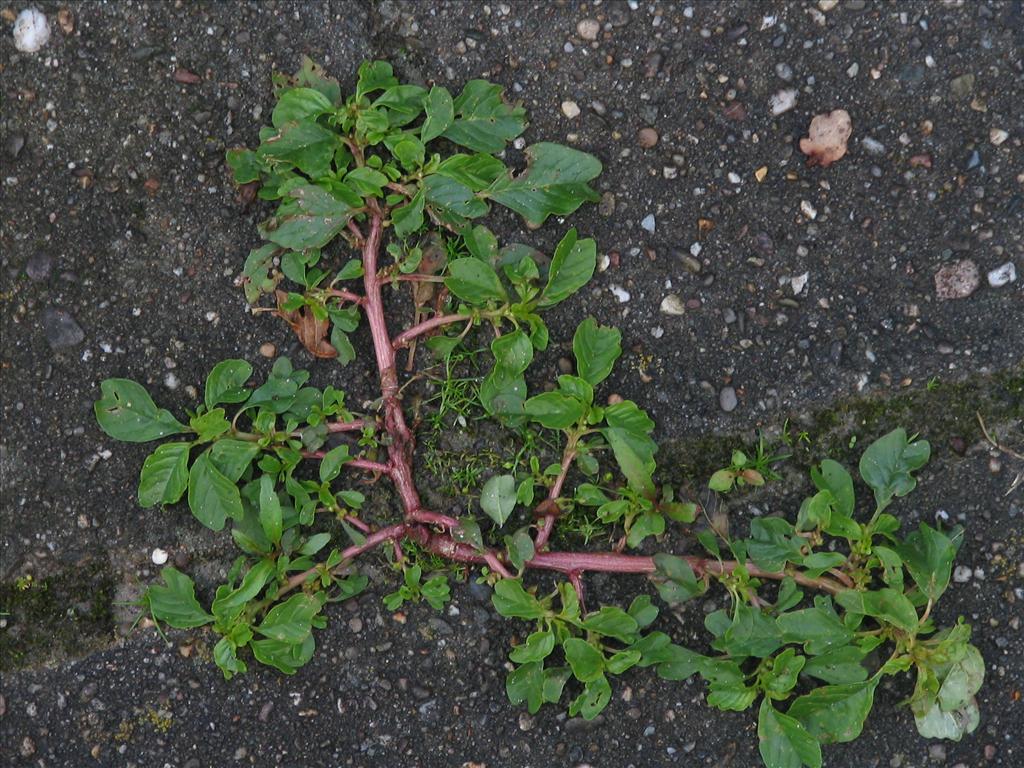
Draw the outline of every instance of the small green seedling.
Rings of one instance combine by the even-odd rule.
[[[366,62],[348,89],[308,61],[294,77],[275,78],[276,105],[255,149],[231,149],[227,159],[237,181],[271,209],[258,231],[265,242],[246,258],[240,280],[253,309],[275,314],[289,325],[312,357],[346,365],[358,352],[350,337],[358,332],[372,349],[379,385],[372,399],[309,385],[309,374],[281,356],[261,383],[248,362],[232,359],[214,365],[196,409],[182,418],[156,405],[144,387],[130,379],[106,379],[94,408],[101,429],[119,441],[159,444],[143,463],[137,496],[142,507],[186,504],[199,525],[229,533],[241,553],[223,583],[198,595],[192,578],[170,566],[142,597],[142,605],[158,624],[215,634],[213,658],[227,679],[245,672],[252,660],[292,675],[311,659],[330,604],[365,591],[369,579],[357,571],[357,558],[384,546],[403,570],[403,584],[383,599],[390,609],[424,600],[439,611],[451,596],[444,574],[422,581],[425,562],[480,568],[497,612],[529,626],[509,654],[508,699],[532,711],[567,700],[570,715],[594,719],[612,700],[611,678],[648,666],[665,680],[704,679],[712,708],[755,711],[761,754],[768,768],[820,767],[822,745],[852,740],[862,731],[881,679],[915,669],[918,683],[909,702],[920,734],[956,739],[976,728],[984,664],[964,623],[939,629],[932,610],[947,587],[962,532],[927,526],[905,534],[890,507],[912,490],[931,449],[898,428],[866,447],[857,482],[843,466],[827,459],[810,472],[815,491],[801,505],[795,519],[756,517],[745,539],[696,524],[698,508],[657,479],[655,422],[629,399],[608,404],[607,380],[622,352],[621,333],[588,317],[575,329],[571,342],[575,366],[544,390],[531,392],[525,372],[550,341],[544,313],[581,291],[596,270],[596,244],[569,228],[549,255],[525,243],[502,244],[479,220],[496,205],[515,211],[532,229],[600,198],[590,183],[602,171],[599,160],[581,151],[542,141],[525,147],[522,170],[510,144],[525,130],[525,110],[506,101],[501,86],[472,79],[456,97],[443,87],[401,83],[386,62]],[[412,467],[423,451],[417,440],[423,378],[398,366],[431,369],[470,356],[482,367],[472,386],[442,386],[439,406],[459,424],[484,417],[521,444],[514,456],[461,478],[477,497],[451,502],[460,512],[427,507]],[[692,650],[676,643],[650,594],[638,594],[626,607],[585,605],[584,578],[591,572],[648,575],[663,603],[676,607],[715,588],[721,607],[705,615],[710,647]],[[718,491],[772,479],[775,461],[760,444],[753,459],[739,451],[711,483]],[[395,503],[368,503],[353,479],[392,484]],[[582,549],[552,547],[579,534],[595,545]],[[403,294],[410,322],[395,332]],[[704,553],[677,554],[687,537]],[[532,578],[537,570],[555,576],[555,585]]]
[[[722,493],[730,492],[735,487],[741,488],[747,486],[759,487],[770,481],[776,481],[782,478],[773,469],[774,465],[788,458],[789,454],[771,455],[767,448],[762,435],[756,445],[754,457],[749,457],[743,451],[737,450],[733,451],[730,466],[715,472],[710,479],[708,485],[711,490]]]

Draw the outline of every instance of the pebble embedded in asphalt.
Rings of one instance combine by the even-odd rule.
[[[85,333],[72,315],[65,310],[46,308],[42,313],[41,322],[47,341],[53,350],[61,350],[78,345],[85,339]]]
[[[737,395],[735,389],[730,386],[721,389],[719,396],[719,403],[722,410],[726,412],[732,412],[737,407],[738,403]]]

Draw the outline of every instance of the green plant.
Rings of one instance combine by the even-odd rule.
[[[789,454],[771,454],[768,450],[763,436],[759,436],[754,457],[749,457],[743,451],[737,450],[733,451],[730,466],[714,472],[709,481],[708,485],[712,490],[723,493],[731,491],[735,487],[743,487],[747,485],[758,487],[769,481],[776,481],[782,478],[773,469],[774,465],[788,458]]]
[[[327,604],[364,591],[368,579],[355,571],[357,557],[384,545],[403,571],[403,585],[383,599],[391,609],[422,598],[439,610],[449,596],[443,574],[422,582],[423,572],[443,562],[481,567],[499,614],[532,622],[533,631],[511,651],[507,696],[534,711],[544,702],[559,702],[571,685],[570,713],[593,719],[611,699],[610,676],[650,665],[667,680],[699,674],[708,681],[710,705],[737,711],[760,702],[758,733],[769,768],[821,764],[820,746],[859,734],[880,677],[917,667],[918,685],[911,702],[921,733],[956,738],[975,727],[983,666],[963,623],[939,632],[929,616],[946,586],[961,534],[922,527],[900,540],[891,502],[912,490],[930,448],[898,429],[867,447],[859,474],[875,496],[875,511],[866,522],[857,521],[852,477],[839,464],[826,460],[811,473],[817,492],[802,504],[795,524],[776,517],[754,519],[749,540],[694,526],[699,508],[656,481],[654,422],[631,400],[601,406],[595,395],[621,354],[621,333],[587,318],[571,339],[576,373],[560,375],[552,389],[530,396],[524,372],[549,340],[542,313],[578,292],[595,272],[596,244],[569,229],[548,260],[528,245],[500,245],[490,229],[471,223],[494,203],[511,208],[533,227],[598,198],[588,183],[602,170],[595,157],[547,142],[526,148],[527,170],[513,174],[497,156],[525,127],[525,111],[504,101],[500,86],[472,80],[454,100],[444,88],[400,84],[386,62],[362,64],[351,96],[308,61],[296,77],[276,79],[278,102],[257,150],[231,150],[227,158],[239,183],[259,185],[259,198],[278,206],[259,229],[267,244],[251,252],[243,271],[243,288],[253,304],[272,293],[276,306],[264,308],[287,321],[312,356],[348,363],[357,352],[348,337],[365,317],[379,375],[379,396],[357,413],[341,389],[309,387],[308,374],[281,357],[260,386],[250,386],[253,368],[242,359],[219,362],[206,380],[203,402],[183,421],[156,405],[142,386],[125,378],[103,381],[95,415],[107,435],[131,442],[163,441],[142,465],[138,500],[143,507],[175,504],[184,498],[198,522],[217,532],[227,526],[242,553],[209,603],[198,599],[192,579],[170,566],[141,599],[153,619],[183,630],[209,626],[219,637],[213,656],[226,678],[246,671],[249,656],[290,675],[310,659]],[[441,404],[463,416],[476,407],[524,441],[479,490],[481,516],[454,516],[424,506],[413,470],[418,437],[406,421],[406,405],[395,355],[418,340],[443,362],[482,346],[477,337],[490,329],[490,368],[475,388],[442,388]],[[648,595],[637,596],[628,607],[585,607],[584,576],[591,572],[646,574],[669,605],[693,599],[717,583],[732,603],[706,617],[714,655],[700,655],[652,628],[660,611]],[[412,286],[413,325],[392,335],[383,290]],[[775,460],[760,444],[754,458],[734,455],[730,481],[763,482]],[[359,475],[392,483],[401,513],[345,486],[344,479]],[[608,551],[551,549],[556,528],[560,539],[606,532],[614,547]],[[670,525],[701,543],[703,556],[649,553],[671,544]],[[548,593],[522,581],[531,569],[562,577]],[[865,664],[884,645],[889,659],[872,671]],[[558,444],[561,458],[541,460],[546,444]],[[346,258],[346,244],[361,256]]]
[[[439,574],[432,577],[425,582],[421,583],[422,569],[417,563],[403,567],[403,585],[397,590],[384,596],[383,601],[386,607],[393,612],[406,602],[418,602],[422,599],[426,600],[430,606],[439,611],[443,610],[444,604],[450,600],[450,589],[447,578],[444,574]]]

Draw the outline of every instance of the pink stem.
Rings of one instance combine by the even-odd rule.
[[[567,447],[562,460],[560,472],[548,494],[549,506],[554,504],[560,495],[569,469],[576,455],[575,450]],[[535,550],[541,550],[546,546],[554,527],[558,514],[557,510],[545,514],[542,525],[535,539]]]
[[[411,510],[407,515],[407,519],[412,522],[416,522],[424,524],[440,526],[450,529],[458,528],[460,524],[458,520],[449,516],[422,509]]]
[[[369,550],[383,543],[400,540],[408,533],[408,527],[405,522],[387,527],[369,535],[362,544],[350,546],[341,552],[342,561],[331,572],[337,573],[345,569],[351,560]],[[317,570],[316,566],[304,572],[291,576],[278,593],[278,597],[305,583]]]
[[[352,431],[361,431],[365,426],[365,422],[359,418],[355,420],[346,422],[338,421],[327,422],[327,431],[330,433],[336,433]]]
[[[435,316],[416,325],[404,331],[394,338],[392,345],[393,349],[397,350],[406,346],[415,338],[440,327],[450,324],[470,319],[469,315],[459,314],[448,314]]]
[[[326,292],[331,296],[360,305],[365,302],[365,298],[348,290],[338,289],[330,289]]]
[[[359,518],[350,516],[346,516],[344,519],[346,522],[364,533],[369,533],[371,529],[368,524]]]
[[[346,467],[365,470],[371,472],[389,475],[393,471],[389,465],[377,462],[356,458],[343,463],[343,467]],[[309,459],[322,460],[326,455],[326,451],[302,451],[302,457]]]
[[[366,297],[365,312],[372,337],[379,376],[385,419],[384,428],[392,439],[388,447],[390,461],[391,477],[400,496],[406,516],[422,507],[412,475],[411,463],[414,438],[405,420],[399,397],[399,389],[395,358],[395,350],[385,321],[380,278],[378,274],[378,255],[382,237],[383,213],[375,209],[372,215],[370,232],[364,243],[363,251],[364,285]]]

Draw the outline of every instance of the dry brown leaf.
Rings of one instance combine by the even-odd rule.
[[[807,164],[812,167],[816,165],[827,167],[844,156],[847,151],[847,143],[852,133],[852,123],[847,111],[839,109],[826,114],[817,115],[812,119],[807,137],[800,140],[800,150],[808,157]]]
[[[283,305],[289,295],[283,291],[277,290],[275,294],[278,304],[276,314],[287,322],[305,348],[317,358],[333,358],[337,356],[337,351],[326,339],[330,326],[330,321],[326,319],[321,321],[316,319],[309,307],[304,306],[294,312],[283,309]]]

